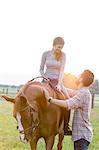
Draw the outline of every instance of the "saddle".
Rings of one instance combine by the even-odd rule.
[[[66,95],[61,91],[59,91],[54,87],[56,86],[58,82],[57,79],[49,79],[49,83],[50,87],[54,90],[56,94],[58,99],[66,99]]]

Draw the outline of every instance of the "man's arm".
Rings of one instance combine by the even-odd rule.
[[[61,107],[68,108],[68,106],[66,102],[66,100],[61,100],[55,99],[51,97],[49,97],[48,101],[51,103],[56,104],[56,105]]]
[[[75,95],[75,96],[66,100],[61,100],[55,99],[51,97],[49,97],[47,98],[49,102],[57,105],[58,106],[63,107],[69,109],[76,109],[82,107],[83,98],[83,94],[79,92]]]

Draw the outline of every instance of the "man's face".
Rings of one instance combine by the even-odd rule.
[[[79,86],[82,82],[82,80],[81,75],[79,75],[77,80],[76,81],[76,85]]]

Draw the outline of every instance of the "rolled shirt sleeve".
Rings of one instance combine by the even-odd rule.
[[[68,108],[69,109],[74,109],[81,108],[83,103],[83,94],[80,92],[79,91],[76,95],[71,98],[70,98],[67,100],[66,101]]]

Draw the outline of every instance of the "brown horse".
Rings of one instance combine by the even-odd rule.
[[[38,140],[42,137],[44,138],[46,146],[46,150],[52,150],[53,144],[54,144],[54,140],[56,135],[59,134],[59,137],[57,147],[58,150],[62,150],[62,142],[64,135],[64,129],[63,131],[64,125],[64,121],[61,108],[53,104],[50,104],[46,99],[46,95],[45,97],[46,91],[47,90],[48,91],[50,96],[52,96],[56,98],[60,98],[59,97],[56,93],[49,85],[49,84],[42,83],[35,81],[31,81],[24,85],[19,91],[14,98],[13,98],[6,96],[1,96],[8,101],[12,102],[14,105],[14,109],[13,114],[17,121],[17,127],[20,133],[20,138],[22,142],[24,142],[28,141],[30,144],[31,150],[36,150]],[[61,97],[62,99],[66,97]]]

